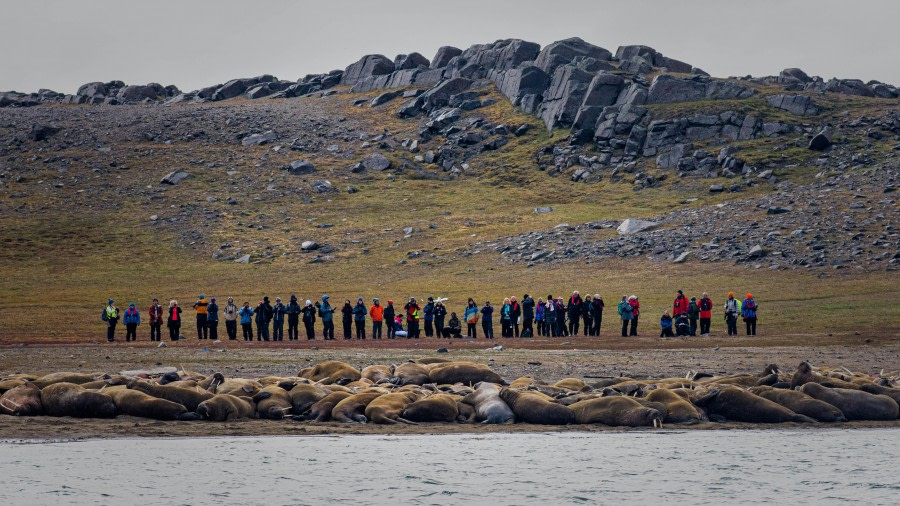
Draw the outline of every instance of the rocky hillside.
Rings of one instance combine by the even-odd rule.
[[[32,254],[39,244],[22,231],[57,220],[69,224],[101,220],[143,232],[164,232],[197,255],[238,262],[310,261],[339,262],[389,248],[397,262],[452,262],[487,254],[533,267],[564,261],[593,263],[604,258],[645,257],[658,262],[722,262],[775,269],[832,269],[894,270],[900,260],[895,192],[900,151],[900,89],[876,81],[811,77],[798,68],[784,69],[778,76],[713,78],[700,69],[645,46],[623,46],[612,52],[574,37],[545,46],[521,40],[503,40],[464,49],[443,46],[431,60],[418,53],[388,57],[370,54],[343,69],[286,82],[269,75],[233,80],[189,92],[157,84],[87,83],[70,96],[43,89],[36,93],[0,92],[0,216],[12,224],[3,235],[9,258]],[[514,218],[490,189],[506,187],[518,210]],[[434,181],[432,186],[413,195],[401,190],[404,181]],[[627,203],[591,206],[601,196],[628,194]],[[371,219],[371,210],[388,215],[409,199],[399,218]],[[547,228],[548,215],[566,221]],[[523,206],[537,217],[523,217]]]

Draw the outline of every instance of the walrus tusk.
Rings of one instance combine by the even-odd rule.
[[[846,367],[842,366],[841,369],[842,369],[852,376],[854,373]]]
[[[419,423],[408,420],[398,416],[397,421],[405,424],[414,425],[419,425]]]
[[[0,404],[2,404],[2,402],[8,402],[14,406],[15,406],[16,409],[20,409],[21,407],[22,406],[9,399],[0,399]],[[13,411],[15,410],[10,410]]]
[[[103,392],[101,391],[106,388],[107,384],[105,384],[98,390],[98,394],[99,392]]]

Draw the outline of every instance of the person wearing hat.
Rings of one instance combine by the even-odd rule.
[[[543,298],[539,297],[535,304],[535,324],[538,336],[546,336],[545,313],[546,309]]]
[[[372,335],[372,339],[381,339],[382,335],[382,325],[384,317],[384,309],[380,304],[378,297],[373,298],[373,303],[369,310],[369,314],[373,322]]]
[[[288,327],[289,341],[293,341],[298,339],[298,332],[299,316],[301,312],[301,308],[298,302],[296,295],[291,294],[289,303],[286,308],[286,312],[288,321]]]
[[[707,336],[710,334],[711,312],[713,304],[707,292],[703,292],[701,299],[699,302],[700,332],[700,336]]]
[[[368,312],[365,306],[363,298],[359,297],[352,311],[355,327],[357,340],[365,340],[365,320],[367,312]]]
[[[283,341],[283,327],[286,311],[286,307],[282,302],[281,297],[276,297],[276,303],[273,307],[272,312],[273,330],[272,341]]]
[[[323,323],[323,332],[325,340],[334,340],[334,329],[333,316],[335,309],[330,305],[329,300],[330,299],[328,295],[322,295],[322,302],[318,308],[318,314]]]
[[[520,321],[522,314],[522,308],[520,304],[515,296],[510,296],[510,321],[512,326],[513,332],[514,337],[518,338],[520,335]]]
[[[353,309],[350,299],[345,299],[345,302],[341,309],[342,315],[342,322],[343,338],[349,341],[352,337]]]
[[[107,336],[108,342],[115,342],[115,330],[119,317],[119,309],[114,304],[114,300],[109,297],[107,306],[104,310],[102,315],[107,324]]]
[[[489,301],[486,301],[480,312],[482,315],[481,319],[482,327],[486,339],[494,339],[494,336],[492,324],[492,316],[494,309],[491,305]]]
[[[225,319],[226,331],[229,340],[237,340],[237,321],[239,309],[232,297],[228,297],[226,305],[223,309],[223,314]]]
[[[623,295],[617,309],[619,315],[622,321],[622,337],[628,337],[628,330],[630,322],[634,318],[633,309],[634,309],[629,302],[628,297]]]
[[[501,336],[504,338],[508,338],[512,337],[511,310],[512,310],[510,298],[505,298],[501,306],[500,310],[501,332]]]
[[[676,318],[680,315],[688,312],[688,301],[684,295],[682,290],[678,290],[675,298],[673,304],[672,317]]]
[[[443,300],[439,299],[435,304],[433,315],[435,336],[439,338],[449,338],[449,334],[445,330],[445,319],[447,314],[447,310],[443,303]]]
[[[433,314],[435,306],[434,297],[429,296],[427,300],[428,301],[424,308],[421,310],[424,315],[424,319],[425,337],[431,337],[434,335],[433,322],[434,315]]]
[[[407,328],[407,339],[414,338],[418,339],[420,335],[419,323],[421,311],[421,307],[417,304],[416,299],[411,297],[408,303],[403,307],[406,312]]]
[[[628,301],[632,308],[632,318],[630,326],[630,330],[629,335],[633,337],[638,336],[637,331],[638,324],[640,312],[640,304],[637,295],[631,295]]]
[[[576,290],[571,294],[567,307],[567,313],[569,321],[567,331],[570,335],[574,337],[578,335],[580,322],[582,314],[583,300],[578,291]]]
[[[208,338],[207,315],[207,308],[208,304],[203,294],[199,294],[198,301],[192,305],[196,312],[196,316],[198,340],[206,339]]]
[[[316,320],[316,314],[317,310],[311,301],[307,299],[304,306],[301,310],[303,323],[305,328],[306,334],[308,340],[315,340],[314,333],[314,324]]]
[[[756,327],[758,306],[755,301],[751,293],[747,293],[742,305],[742,313],[746,326],[747,336],[756,336]]]
[[[674,337],[673,328],[673,319],[670,315],[669,311],[665,311],[660,320],[661,330],[660,337]]]
[[[254,311],[250,306],[249,301],[245,301],[239,312],[243,338],[245,342],[253,340],[253,331],[252,327]]]
[[[477,338],[477,324],[479,320],[479,310],[476,303],[473,298],[468,298],[467,305],[463,313],[463,318],[467,325],[467,337]]]
[[[569,336],[569,331],[566,323],[567,309],[562,296],[556,298],[555,305],[557,313],[557,318],[556,322],[557,326],[557,335],[561,337]]]
[[[687,313],[689,321],[689,336],[696,336],[697,328],[697,320],[699,319],[700,313],[699,305],[698,305],[696,297],[691,297]]]
[[[182,309],[178,304],[177,300],[170,300],[168,311],[167,328],[168,326],[171,341],[178,341],[180,337],[180,329],[182,321]]]
[[[126,342],[132,341],[136,341],[136,330],[140,322],[140,314],[136,307],[135,302],[130,302],[129,307],[124,311],[123,322],[126,326]]]
[[[218,340],[219,307],[216,303],[216,298],[211,298],[207,307],[207,326],[209,330],[209,339],[214,340]]]
[[[543,314],[545,329],[544,337],[558,337],[558,332],[557,320],[558,316],[555,301],[552,295],[548,295]]]
[[[150,331],[150,338],[152,342],[161,340],[161,330],[163,315],[163,310],[157,298],[154,298],[148,311]]]
[[[728,336],[737,336],[738,334],[736,324],[738,314],[741,313],[740,302],[734,298],[734,292],[729,292],[727,301],[724,306],[725,312],[725,318],[728,332]]]
[[[268,301],[264,300],[259,302],[254,312],[254,318],[256,326],[257,336],[256,338],[257,342],[265,340],[267,343],[270,339],[266,305]]]
[[[599,293],[595,293],[592,298],[590,306],[587,308],[591,315],[592,326],[590,334],[592,336],[600,336],[600,330],[603,316],[603,312],[605,305],[603,300]]]
[[[383,311],[383,319],[386,326],[388,339],[395,339],[395,326],[394,322],[396,317],[396,313],[393,305],[394,301],[389,299],[386,306]]]

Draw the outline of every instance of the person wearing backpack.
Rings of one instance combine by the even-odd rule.
[[[728,332],[728,336],[737,336],[738,334],[736,324],[737,318],[740,313],[740,302],[734,298],[734,292],[729,292],[727,301],[724,306],[725,312],[725,316]]]
[[[180,308],[176,300],[171,300],[169,305],[167,327],[168,327],[171,341],[178,341],[180,337],[180,329],[182,321],[182,308]]]
[[[306,300],[305,305],[301,310],[302,315],[302,319],[305,329],[307,340],[315,340],[314,325],[316,318],[317,309],[310,300]]]
[[[198,336],[198,340],[208,339],[207,314],[207,308],[208,304],[203,294],[199,294],[198,301],[192,305],[196,312],[196,327]]]
[[[136,330],[141,320],[139,311],[137,310],[135,302],[131,302],[128,308],[124,311],[123,322],[126,327],[126,342],[132,341],[136,341]]]
[[[367,312],[363,298],[359,297],[352,311],[356,333],[356,340],[365,340],[365,320]]]
[[[746,325],[747,335],[750,336],[756,336],[756,331],[757,315],[758,307],[751,293],[747,293],[745,300],[743,301],[742,308],[743,317]]]
[[[154,298],[148,311],[150,331],[150,338],[152,342],[161,340],[161,329],[163,317],[163,310],[157,298]]]
[[[617,310],[622,322],[622,337],[628,337],[628,331],[630,323],[633,318],[633,308],[629,302],[627,296],[623,296],[621,301],[618,305]]]
[[[115,342],[115,329],[120,315],[119,310],[114,304],[114,300],[109,297],[107,306],[102,313],[102,318],[107,324],[107,336],[108,342]]]
[[[276,297],[276,303],[272,309],[272,316],[273,328],[272,341],[283,341],[283,328],[286,312],[286,307],[283,303],[280,297]]]
[[[477,324],[479,320],[479,311],[477,305],[473,299],[469,297],[464,313],[463,318],[467,325],[467,336],[465,337],[477,338]]]
[[[252,327],[254,311],[250,306],[249,302],[245,301],[242,308],[239,312],[242,331],[244,341],[253,341],[253,331]]]
[[[223,310],[223,314],[225,319],[226,331],[229,340],[236,340],[237,336],[237,319],[239,310],[232,297],[228,297],[226,305]]]
[[[207,307],[207,324],[209,331],[209,339],[214,340],[218,340],[218,329],[219,317],[218,312],[219,308],[216,302],[216,298],[211,298]]]
[[[294,341],[298,340],[298,332],[299,316],[301,312],[301,308],[298,302],[296,295],[292,294],[289,303],[286,308],[286,312],[288,321],[288,327],[289,341]]]
[[[697,320],[699,319],[700,311],[697,301],[696,297],[692,297],[689,304],[687,313],[689,321],[689,336],[696,336],[697,328]]]
[[[711,311],[713,307],[713,304],[707,292],[703,292],[699,305],[700,327],[700,336],[709,336],[710,332],[711,316]]]
[[[435,303],[433,297],[429,296],[427,303],[422,310],[424,317],[424,321],[425,337],[430,337],[434,336],[433,323]]]

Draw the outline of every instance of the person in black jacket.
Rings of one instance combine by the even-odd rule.
[[[521,303],[522,319],[523,319],[521,337],[525,338],[528,337],[533,337],[533,324],[535,313],[535,301],[527,294],[525,294]]]
[[[169,305],[167,325],[169,329],[170,338],[173,342],[179,340],[180,334],[180,329],[182,321],[182,310],[178,305],[177,300],[172,300]]]
[[[351,339],[352,332],[353,312],[353,307],[351,304],[349,299],[345,299],[345,303],[341,309],[342,315],[342,324],[344,339],[347,340]]]
[[[212,297],[207,307],[207,317],[206,322],[209,329],[209,339],[214,340],[218,340],[219,307],[216,303],[216,298]]]
[[[588,293],[584,298],[581,312],[584,326],[583,329],[583,336],[589,336],[592,329],[592,313],[590,309],[592,301],[592,296]]]
[[[435,304],[433,312],[435,335],[439,338],[443,337],[448,339],[450,334],[446,332],[444,324],[447,313],[446,307],[443,304],[443,300],[438,300]]]
[[[514,336],[518,338],[520,335],[520,327],[519,320],[522,314],[522,309],[521,305],[517,300],[515,296],[510,297],[510,309],[511,325],[513,326]]]
[[[600,336],[600,329],[602,321],[604,305],[602,297],[598,294],[594,294],[589,310],[591,311],[592,321],[591,336]]]
[[[286,307],[282,302],[281,297],[276,297],[276,303],[273,307],[272,317],[273,327],[273,332],[272,341],[283,341],[283,328],[286,312]]]
[[[308,341],[309,340],[314,340],[314,325],[316,318],[317,308],[312,304],[311,300],[306,300],[305,306],[301,309],[302,317]]]
[[[298,339],[298,330],[299,316],[301,312],[301,308],[298,302],[296,295],[292,294],[288,305],[287,306],[286,311],[288,322],[288,327],[289,341],[293,341]]]
[[[577,336],[579,329],[579,325],[581,318],[583,301],[578,291],[574,291],[567,305],[567,312],[569,320],[568,327],[568,334],[572,336]]]
[[[386,327],[388,339],[395,339],[395,321],[396,315],[392,300],[387,300],[387,305],[384,309],[383,316],[384,323]]]
[[[352,313],[356,331],[356,339],[361,340],[365,340],[365,319],[368,312],[362,297],[358,298],[356,306],[353,306]]]
[[[266,316],[267,310],[265,306],[265,301],[260,301],[257,306],[254,313],[254,317],[257,329],[257,341],[265,340],[266,342],[270,341],[269,336],[268,321]]]
[[[434,333],[433,330],[433,315],[435,304],[433,297],[428,296],[427,303],[424,307],[422,311],[424,316],[425,337],[432,337]]]

